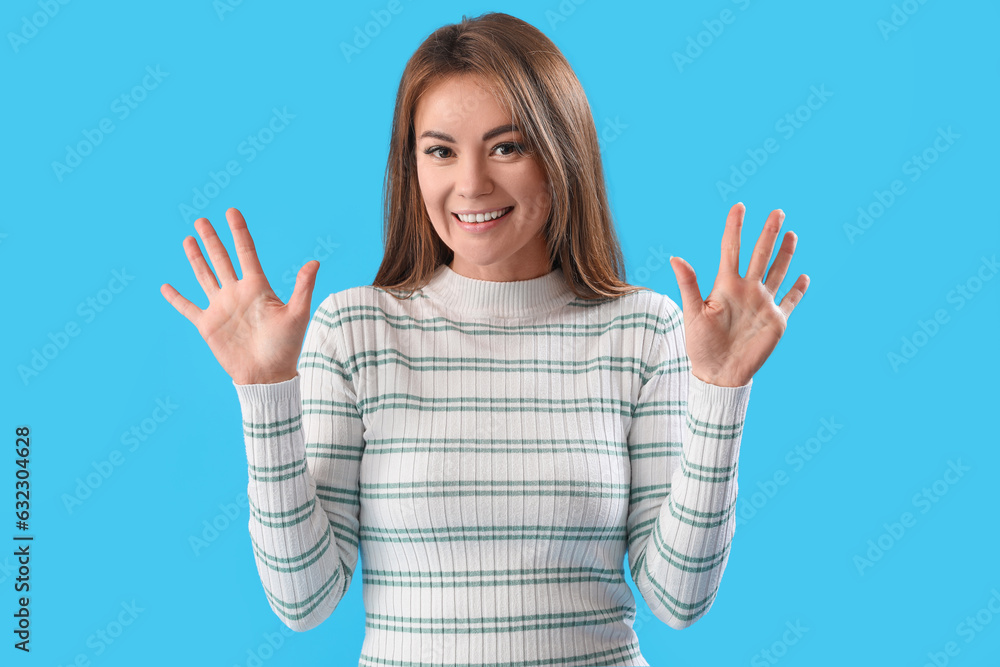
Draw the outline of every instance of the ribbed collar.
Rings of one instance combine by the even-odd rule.
[[[499,282],[470,278],[457,273],[446,264],[442,264],[435,271],[423,290],[431,298],[462,315],[476,317],[501,317],[508,318],[536,316],[556,309],[576,298],[566,281],[561,268],[557,268],[542,276],[528,280]]]

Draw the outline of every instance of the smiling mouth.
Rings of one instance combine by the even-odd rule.
[[[452,212],[454,219],[465,224],[481,224],[501,219],[510,213],[514,207],[510,206],[503,210],[502,214],[495,217],[485,216],[483,220],[478,220],[466,222],[461,220],[458,215]]]

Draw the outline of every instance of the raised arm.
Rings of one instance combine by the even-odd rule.
[[[704,383],[692,375],[685,350],[681,311],[673,304],[662,318],[665,330],[655,342],[645,372],[628,437],[632,479],[630,512],[628,520],[628,553],[631,576],[655,616],[677,630],[687,627],[707,612],[715,598],[728,557],[735,528],[734,510],[737,491],[737,465],[742,427],[751,387],[720,387]]]
[[[719,271],[708,298],[702,299],[693,268],[679,257],[670,259],[681,291],[683,313],[667,298],[663,302],[664,333],[657,341],[647,367],[629,435],[633,480],[632,506],[628,523],[630,567],[638,588],[656,615],[674,628],[685,628],[706,613],[715,598],[734,532],[739,448],[752,377],[767,359],[786,330],[788,318],[808,288],[809,276],[801,274],[779,304],[774,301],[794,254],[796,235],[787,231],[774,262],[764,277],[785,214],[779,208],[771,212],[754,248],[745,277],[739,274],[740,236],[746,208],[740,202],[730,209],[722,239]]]
[[[165,299],[195,326],[236,387],[241,407],[248,467],[249,527],[258,571],[270,606],[288,627],[301,631],[315,627],[331,613],[347,589],[358,558],[358,477],[362,434],[350,376],[339,359],[337,338],[341,333],[322,306],[310,323],[309,309],[319,262],[307,262],[299,272],[292,296],[286,305],[274,294],[262,270],[242,213],[232,207],[226,213],[243,274],[239,279],[224,245],[207,219],[201,217],[194,223],[216,270],[213,274],[194,237],[185,237],[183,245],[190,264],[209,301],[208,309],[199,308],[166,283],[160,289]]]
[[[323,302],[310,323],[295,379],[275,384],[236,385],[242,411],[249,475],[250,533],[256,565],[270,606],[287,626],[300,632],[317,626],[331,614],[349,587],[358,560],[359,534],[359,475],[363,438],[351,376],[342,361],[331,295]]]

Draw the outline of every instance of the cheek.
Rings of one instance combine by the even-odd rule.
[[[427,208],[431,211],[442,206],[441,196],[439,192],[439,186],[431,175],[418,170],[418,184],[422,198]]]
[[[531,169],[526,171],[521,186],[521,190],[526,196],[524,203],[525,213],[532,218],[541,218],[542,223],[548,215],[551,203],[551,196],[544,172],[538,164]]]
[[[524,203],[523,201],[525,214],[529,217],[537,220],[542,224],[548,215],[551,204],[551,196],[546,185],[539,186],[536,182],[528,191],[528,195]]]

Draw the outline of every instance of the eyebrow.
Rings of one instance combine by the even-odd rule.
[[[516,124],[503,125],[498,126],[488,131],[483,135],[482,140],[487,141],[492,138],[505,133],[520,131]],[[433,130],[427,130],[417,138],[420,139],[427,137],[435,138],[440,140],[457,143],[453,137],[445,133]]]

